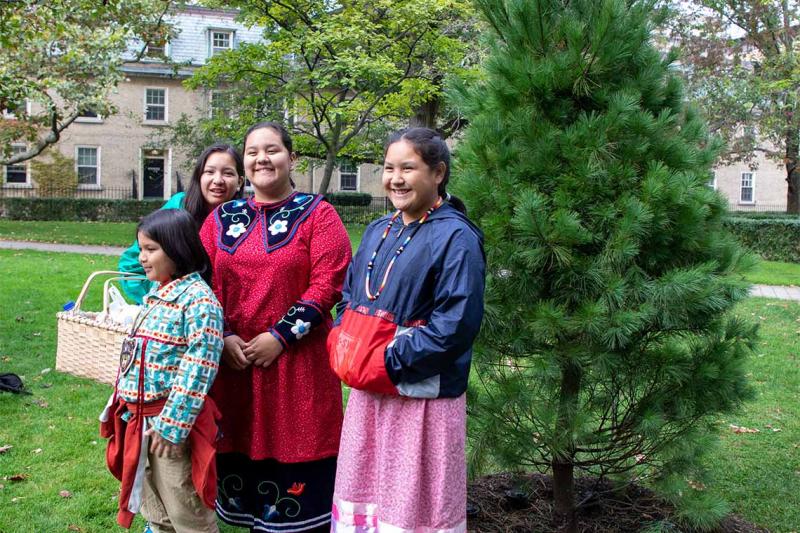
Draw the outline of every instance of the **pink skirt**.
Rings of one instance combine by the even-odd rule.
[[[451,399],[411,399],[352,390],[346,410],[337,468],[333,505],[332,531],[336,533],[466,533],[466,473],[465,450],[466,428],[466,395]]]

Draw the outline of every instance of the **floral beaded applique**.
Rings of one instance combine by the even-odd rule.
[[[285,348],[289,345],[303,338],[316,326],[323,322],[322,310],[315,303],[308,301],[297,301],[287,312],[269,331],[274,334]]]
[[[260,208],[251,200],[234,200],[223,204],[214,212],[219,234],[218,243],[219,248],[233,254],[237,248],[249,235],[260,219],[262,224],[264,246],[267,253],[271,252],[291,241],[300,225],[320,202],[324,198],[318,195],[295,193],[277,206]]]

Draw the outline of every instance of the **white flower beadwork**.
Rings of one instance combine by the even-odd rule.
[[[237,223],[230,226],[226,233],[226,235],[232,236],[234,238],[238,238],[242,234],[246,232],[246,228],[244,223]]]
[[[310,322],[304,322],[303,320],[299,319],[295,321],[295,325],[291,327],[291,332],[295,335],[298,340],[310,332]]]
[[[273,222],[269,229],[269,230],[272,235],[276,235],[280,233],[285,233],[288,229],[288,225],[286,221],[282,220],[278,220]]]

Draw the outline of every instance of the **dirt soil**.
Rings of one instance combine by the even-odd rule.
[[[468,531],[486,533],[551,533],[561,531],[561,525],[554,514],[552,484],[551,477],[539,474],[531,474],[521,478],[508,473],[485,476],[468,485]],[[580,478],[575,481],[578,501],[583,503],[578,515],[578,530],[584,533],[632,533],[641,531],[659,521],[666,521],[671,524],[675,533],[695,533],[670,521],[675,509],[648,489],[633,484],[615,492],[607,481],[597,486],[596,480],[591,478]],[[767,529],[752,524],[735,515],[729,515],[714,533],[770,533]]]

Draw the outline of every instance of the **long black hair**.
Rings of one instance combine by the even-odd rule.
[[[432,129],[421,127],[401,129],[391,134],[384,148],[384,159],[390,145],[404,140],[411,144],[416,152],[427,166],[435,170],[441,162],[445,164],[445,172],[444,177],[438,188],[438,194],[460,212],[466,214],[466,207],[462,200],[452,195],[448,194],[446,189],[450,175],[450,151],[447,145],[440,135]]]
[[[262,121],[251,126],[246,132],[243,139],[242,153],[246,151],[247,140],[250,134],[255,131],[260,129],[267,128],[271,129],[279,134],[282,143],[291,155],[293,152],[293,144],[291,136],[285,126],[277,122],[271,121]],[[294,181],[290,175],[289,182],[293,188],[296,186]]]
[[[198,272],[210,286],[211,280],[211,266],[209,258],[200,239],[198,227],[194,219],[185,209],[162,209],[145,216],[137,226],[137,236],[140,231],[159,244],[166,254],[176,265],[175,279],[182,277],[193,272]]]
[[[191,179],[184,198],[183,207],[194,219],[200,228],[210,212],[211,211],[202,194],[200,182],[208,158],[215,153],[227,153],[233,159],[237,173],[241,179],[241,185],[234,198],[241,197],[244,187],[244,177],[243,160],[241,155],[236,148],[229,144],[218,143],[210,146],[203,151],[199,157],[193,171]]]

